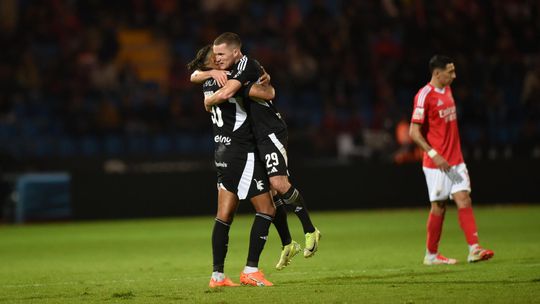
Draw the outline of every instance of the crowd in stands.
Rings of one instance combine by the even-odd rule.
[[[210,155],[212,151],[211,124],[202,102],[201,86],[190,84],[186,65],[199,49],[224,31],[236,32],[242,37],[244,53],[258,60],[270,74],[277,92],[275,103],[290,127],[290,152],[312,157],[361,157],[391,160],[403,140],[396,141],[394,133],[400,123],[409,123],[415,92],[429,81],[428,60],[435,53],[447,54],[455,59],[458,77],[453,86],[465,154],[480,158],[540,157],[540,3],[534,0],[512,1],[456,0],[386,0],[374,1],[315,0],[283,1],[257,0],[139,0],[91,1],[57,0],[44,1],[22,0],[3,0],[0,11],[0,154],[18,158],[45,158],[132,156]],[[121,46],[118,36],[122,30],[145,30],[167,43],[171,60],[165,82],[142,80],[134,62],[118,61]]]

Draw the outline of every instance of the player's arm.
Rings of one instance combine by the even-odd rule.
[[[213,94],[216,95],[217,103],[220,103],[234,96],[238,90],[242,87],[242,83],[239,81],[235,79],[229,79],[225,84],[225,85]]]
[[[421,130],[422,126],[420,123],[411,122],[410,128],[409,130],[409,134],[412,140],[423,150],[424,150],[437,166],[439,169],[446,171],[450,169],[450,167],[446,159],[443,158],[436,150],[432,148],[422,134]]]
[[[246,60],[237,64],[230,74],[232,75],[225,85],[221,89],[215,92],[219,94],[218,99],[226,100],[234,96],[242,87],[244,85],[250,82],[254,82],[258,81],[259,75],[263,74],[259,63],[253,60]]]
[[[275,98],[275,91],[274,87],[269,84],[261,85],[263,84],[253,84],[249,90],[249,96],[251,97],[258,98],[266,100],[271,100]]]
[[[190,79],[191,82],[200,84],[207,80],[211,78],[215,79],[220,87],[223,87],[227,81],[227,76],[226,71],[222,70],[217,70],[213,69],[213,70],[204,71],[198,70],[196,70],[191,74]]]
[[[263,70],[264,74],[261,76],[257,82],[247,86],[247,92],[250,97],[255,98],[266,100],[271,100],[275,98],[275,91],[274,87],[270,83],[270,75]]]
[[[239,81],[232,79],[233,80],[228,80],[224,86],[212,94],[213,95],[206,96],[204,101],[205,107],[210,107],[222,103],[232,97],[233,97],[236,92],[241,88],[241,84]]]

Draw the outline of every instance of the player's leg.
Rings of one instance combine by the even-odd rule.
[[[442,171],[438,169],[427,168],[423,168],[426,179],[431,206],[426,227],[426,251],[423,263],[427,265],[454,264],[457,262],[455,259],[447,258],[439,253],[439,244],[442,232],[446,209],[446,200],[448,199],[450,192],[450,182]]]
[[[292,209],[301,221],[303,227],[304,233],[312,233],[316,230],[307,211],[303,197],[298,189],[292,186],[289,181],[288,176],[284,175],[277,175],[269,177],[272,188],[276,190],[281,197],[287,208]]]
[[[292,239],[290,231],[288,225],[286,210],[283,202],[280,196],[272,189],[272,197],[276,210],[273,223],[277,230],[283,247],[291,243]]]
[[[282,251],[280,255],[279,259],[276,265],[276,270],[281,270],[290,264],[292,260],[292,258],[300,252],[301,248],[297,242],[293,241],[290,232],[287,221],[287,216],[285,206],[282,200],[278,195],[274,195],[273,198],[274,204],[276,208],[276,211],[273,222],[280,237],[282,244]],[[276,194],[274,189],[272,192]]]
[[[250,239],[248,257],[246,265],[240,277],[241,283],[245,285],[260,286],[272,286],[272,283],[265,279],[264,274],[258,268],[259,259],[266,242],[269,230],[269,226],[271,225],[275,212],[275,208],[271,199],[270,193],[268,192],[250,198],[256,212],[250,235]]]
[[[493,251],[480,247],[478,243],[478,235],[476,222],[472,207],[472,201],[470,195],[471,190],[470,181],[466,165],[463,163],[452,167],[448,174],[452,182],[451,196],[458,208],[458,217],[460,226],[465,236],[469,249],[468,262],[476,262],[490,259],[494,255]]]
[[[274,218],[274,224],[280,237],[282,244],[282,250],[276,268],[279,270],[290,264],[291,260],[300,250],[300,245],[292,239],[287,221],[287,210],[286,205],[283,201],[279,192],[274,188],[272,188],[274,202],[276,207],[276,214]],[[260,141],[258,146],[259,156],[266,167],[266,173],[268,177],[275,181],[272,177],[279,175],[287,175],[287,157],[285,147],[275,135],[276,134],[272,134],[265,140]],[[282,189],[281,194],[290,188],[290,183],[285,187],[278,185]],[[287,136],[285,131],[282,135]],[[282,139],[284,143],[287,139]]]
[[[460,191],[453,194],[452,195],[457,206],[458,210],[458,217],[460,226],[465,236],[469,249],[468,262],[475,262],[487,260],[493,257],[494,253],[492,250],[482,248],[479,244],[477,228],[475,218],[472,207],[472,201],[468,191]]]
[[[287,175],[276,175],[269,178],[272,186],[280,195],[282,200],[285,204],[286,208],[293,210],[301,222],[305,234],[306,240],[304,252],[305,257],[311,257],[317,251],[321,235],[319,230],[315,228],[307,211],[303,197],[298,189],[292,186]]]
[[[283,246],[290,244],[292,240],[287,222],[286,207],[280,195],[285,192],[280,192],[281,186],[276,184],[274,177],[276,175],[287,175],[287,159],[285,147],[283,145],[273,133],[267,138],[259,142],[258,147],[259,156],[265,167],[266,174],[269,179],[273,197],[276,208],[276,214],[274,220],[274,224],[280,237]],[[277,189],[274,185],[278,186]]]
[[[213,271],[209,286],[212,288],[216,287],[239,286],[239,285],[232,282],[224,273],[224,264],[227,252],[229,237],[229,230],[233,220],[238,204],[238,197],[233,193],[220,186],[218,189],[218,208],[213,230],[212,237],[213,267]]]

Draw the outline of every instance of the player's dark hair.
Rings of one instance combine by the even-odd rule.
[[[224,33],[223,33],[215,39],[213,44],[216,45],[224,44],[238,46],[236,47],[241,48],[242,43],[240,38],[237,34],[230,32],[226,32]]]
[[[443,55],[435,55],[430,59],[429,64],[430,74],[431,72],[432,74],[435,69],[446,69],[447,65],[454,62],[450,57]]]
[[[200,49],[197,53],[195,58],[190,62],[187,65],[187,69],[192,72],[196,70],[202,70],[200,71],[210,70],[210,68],[206,66],[206,63],[208,56],[212,50],[212,45],[209,44]]]

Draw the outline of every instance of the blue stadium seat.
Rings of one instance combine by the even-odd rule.
[[[78,151],[76,141],[69,137],[60,137],[57,144],[58,150],[58,155],[62,157],[71,157],[77,155]]]
[[[175,136],[174,145],[176,151],[180,153],[187,153],[190,151],[192,151],[195,144],[192,137],[186,134],[179,134]]]
[[[104,152],[106,156],[117,156],[121,155],[125,153],[125,149],[124,142],[120,136],[116,135],[107,135],[104,139]]]
[[[144,135],[129,135],[128,138],[128,151],[130,155],[143,155],[148,153],[149,149],[148,140],[146,136]]]
[[[152,147],[152,151],[154,154],[161,155],[167,154],[172,152],[172,146],[173,148],[172,140],[170,137],[164,134],[159,134],[153,138]]]
[[[97,156],[100,152],[100,143],[96,137],[92,136],[87,136],[80,139],[80,145],[82,154],[86,156]]]
[[[52,155],[54,150],[53,142],[52,138],[47,136],[48,137],[38,137],[34,139],[33,138],[34,147],[33,152],[32,150],[34,156],[41,158],[48,157]]]

